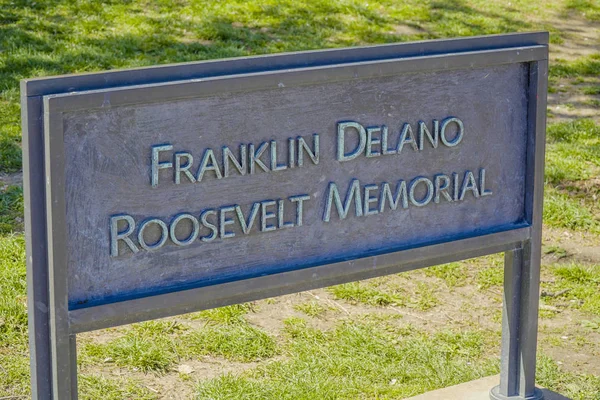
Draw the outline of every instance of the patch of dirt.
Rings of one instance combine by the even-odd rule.
[[[178,42],[185,44],[198,44],[204,46],[209,46],[213,44],[212,40],[196,38],[192,32],[184,32],[184,35],[178,38]]]
[[[548,94],[548,100],[549,120],[555,122],[566,120],[581,118],[591,118],[600,121],[600,114],[599,109],[594,102],[595,99],[600,101],[600,97],[595,95],[587,95],[583,94],[583,86],[577,84],[575,79],[560,78],[556,83],[557,92]],[[597,86],[600,86],[600,79],[594,78],[586,78],[590,82],[595,82]]]
[[[574,372],[583,372],[600,375],[600,364],[598,360],[600,356],[600,333],[582,327],[581,322],[589,318],[576,309],[565,309],[555,317],[550,319],[541,319],[539,325],[539,346],[541,350],[563,365],[565,369]]]
[[[548,354],[551,354],[553,359],[567,371],[575,373],[580,373],[584,371],[589,374],[600,375],[600,367],[598,361],[597,361],[600,356],[600,352],[596,351],[592,353],[582,353],[581,350],[576,351],[567,344],[570,339],[565,339],[560,347],[554,346],[546,348],[544,345],[540,346],[541,350]]]
[[[172,371],[165,374],[147,373],[116,367],[110,364],[87,366],[80,368],[80,373],[100,375],[109,378],[117,377],[131,379],[155,394],[162,400],[185,400],[193,398],[197,383],[202,380],[214,378],[227,373],[239,373],[245,370],[256,367],[260,363],[240,363],[214,357],[202,357],[201,359],[184,361],[179,365],[174,367]],[[179,373],[178,368],[187,372]],[[180,368],[183,364],[186,368]]]
[[[550,263],[559,261],[564,262],[574,262],[593,263],[600,264],[600,237],[586,232],[575,232],[553,228],[544,227],[543,236],[544,244],[548,246],[557,246],[565,250],[566,254],[560,253],[543,254],[543,260]]]
[[[566,259],[571,260],[576,260],[581,262],[588,263],[600,264],[600,246],[589,246],[583,247],[571,244],[572,243],[564,242],[562,247],[567,251],[568,257],[567,255]]]
[[[567,191],[571,195],[582,195],[588,200],[594,201],[598,201],[600,196],[600,178],[595,177],[583,180],[567,180],[561,181],[561,183],[555,186],[556,189],[561,190]],[[594,172],[600,174],[600,167]]]
[[[277,338],[279,337],[284,327],[284,321],[289,318],[294,317],[306,319],[312,327],[323,330],[327,330],[333,328],[341,313],[340,309],[331,307],[332,302],[326,291],[322,289],[317,290],[288,295],[258,302],[257,308],[257,312],[247,314],[246,319],[251,323],[266,331]],[[302,304],[313,300],[326,309],[319,317],[311,318],[302,312],[295,309],[296,305]]]
[[[77,335],[78,344],[80,343],[93,342],[101,345],[106,344],[116,339],[123,337],[125,328],[118,327],[120,328],[110,328],[98,331],[85,332]]]
[[[161,376],[151,375],[151,380],[147,380],[148,374],[144,375],[144,380],[148,383],[148,387],[152,387],[159,395],[160,400],[185,400],[193,398],[198,382],[211,379],[223,375],[230,373],[234,373],[238,374],[246,370],[257,367],[261,363],[255,362],[244,363],[236,362],[214,357],[202,357],[202,359],[196,360],[187,360],[175,367],[173,372]],[[177,372],[178,370],[185,371],[184,373]]]
[[[10,173],[9,174],[0,172],[0,187],[5,185],[10,186],[16,185],[18,186],[22,186],[23,184],[23,176],[22,172]]]
[[[568,18],[564,18],[557,16],[548,21],[553,27],[563,33],[564,41],[559,44],[551,44],[551,48],[550,60],[561,59],[571,61],[584,56],[588,56],[600,52],[600,24],[594,23],[576,14],[571,14]]]
[[[550,64],[559,60],[571,61],[600,52],[600,24],[589,21],[577,13],[572,13],[567,17],[558,14],[544,22],[563,33],[563,42],[559,44],[550,43]],[[593,106],[592,100],[599,100],[598,96],[583,95],[580,80],[562,78],[555,85],[557,92],[548,94],[548,107],[551,112],[549,116],[549,121],[557,121],[578,118],[592,118],[600,121],[600,114],[597,106]],[[586,82],[600,85],[600,80],[596,77],[586,77]]]
[[[405,24],[397,24],[392,27],[391,35],[392,34],[397,35],[412,36],[422,34],[426,32],[426,31],[418,27],[413,26]]]

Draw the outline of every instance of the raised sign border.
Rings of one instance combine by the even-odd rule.
[[[507,279],[519,283],[520,326],[526,317],[535,315],[535,329],[526,329],[530,336],[524,343],[535,343],[537,328],[537,296],[528,296],[539,284],[539,266],[541,235],[541,217],[547,75],[548,33],[536,33],[504,35],[296,53],[164,66],[102,73],[26,80],[22,82],[24,170],[27,251],[28,293],[30,316],[33,398],[44,398],[51,388],[57,397],[76,398],[75,333],[242,302],[429,266],[492,253],[507,251]],[[64,214],[64,203],[61,178],[56,169],[60,164],[62,142],[45,134],[56,129],[52,118],[44,118],[62,110],[97,106],[98,92],[110,91],[112,105],[134,101],[133,93],[145,102],[170,96],[185,97],[196,94],[199,84],[211,94],[213,85],[268,85],[284,74],[287,85],[313,79],[348,79],[370,73],[386,74],[479,67],[520,62],[530,63],[530,77],[526,198],[526,227],[438,244],[239,281],[70,311],[67,307],[67,279],[64,258]],[[504,392],[511,392],[513,385],[525,393],[534,389],[530,372],[522,385],[513,382],[525,373],[511,370],[503,365]],[[517,326],[503,322],[503,341],[513,342]],[[523,271],[513,271],[511,259],[531,260]],[[511,366],[519,357],[522,364],[523,344],[510,351]],[[77,98],[76,102],[70,104],[69,92],[96,91]],[[505,310],[505,319],[515,318],[511,310]],[[535,344],[532,361],[535,367]],[[186,96],[186,88],[193,88]]]
[[[81,110],[100,109],[109,101],[111,107],[135,104],[178,100],[184,98],[214,95],[225,92],[241,92],[277,88],[281,83],[287,88],[346,80],[375,78],[410,73],[492,66],[536,61],[543,57],[545,49],[542,45],[512,49],[503,49],[363,62],[223,76],[146,85],[141,85],[44,96],[45,151],[46,156],[48,222],[49,266],[51,273],[50,285],[53,289],[57,304],[68,298],[68,276],[65,189],[65,156],[62,113]],[[246,301],[377,276],[406,270],[405,265],[427,256],[404,250],[387,253],[389,257],[367,254],[361,258],[304,268],[304,273],[290,274],[286,272],[242,280],[238,285],[218,284],[175,292],[177,296],[161,294],[136,299],[136,312],[144,313],[144,317],[132,314],[131,299],[69,310],[70,331],[76,333],[144,320],[168,316],[200,309],[217,307],[232,303],[228,297],[244,295],[248,287],[264,289],[254,289],[241,301]],[[472,240],[475,255],[494,253],[489,248],[527,240],[529,229],[516,229],[516,231],[502,235],[485,232],[480,241]],[[444,257],[471,258],[461,256],[466,245],[462,241],[476,237],[463,236],[462,240],[448,239],[452,246],[440,246],[430,249],[425,244],[418,247],[427,250],[422,253],[434,254],[444,262],[453,261]],[[207,287],[214,287],[216,297],[206,295]],[[526,228],[531,222],[528,218],[521,228]],[[381,268],[391,268],[389,272],[380,272]],[[327,277],[327,283],[322,283],[323,276]],[[429,265],[440,264],[432,261]]]

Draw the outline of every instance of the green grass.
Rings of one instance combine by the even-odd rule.
[[[596,400],[600,399],[600,377],[591,374],[567,372],[551,358],[542,354],[538,357],[536,378],[539,385],[554,391],[570,399],[577,400]]]
[[[359,303],[374,306],[396,306],[414,308],[422,311],[426,311],[436,306],[440,301],[436,295],[436,291],[433,285],[423,282],[418,282],[412,290],[407,287],[399,287],[398,285],[389,283],[384,280],[367,280],[369,281],[353,282],[326,288],[336,299],[345,300],[353,304]],[[451,265],[438,267],[437,273],[444,277],[453,283],[457,276],[452,277],[455,272],[449,272],[454,267]]]
[[[14,346],[26,346],[27,338],[26,282],[24,240],[23,235],[9,235],[1,238],[0,245],[0,348],[8,348]]]
[[[315,301],[311,301],[295,305],[294,308],[295,309],[302,312],[307,315],[313,317],[320,317],[326,312],[326,308],[321,305]]]
[[[349,283],[335,286],[326,289],[337,299],[342,299],[350,302],[359,303],[375,306],[386,306],[394,304],[404,304],[405,300],[396,293],[390,293],[379,290],[368,283],[358,282]]]
[[[465,263],[461,262],[455,262],[428,268],[423,271],[428,276],[434,276],[444,281],[448,287],[464,286],[467,282],[467,268]]]
[[[434,287],[428,283],[422,282],[417,283],[416,295],[412,302],[414,307],[422,311],[426,311],[436,306],[440,301],[436,296]]]
[[[182,360],[204,355],[217,356],[236,361],[249,362],[271,357],[278,353],[277,345],[273,338],[261,330],[246,323],[226,324],[210,323],[199,329],[190,329],[186,324],[160,321],[154,321],[134,325],[120,337],[104,343],[90,341],[84,344],[80,359],[82,365],[105,364],[112,364],[134,370],[163,374],[171,370],[174,365]]]
[[[594,266],[586,266],[575,264],[570,265],[560,265],[554,268],[554,274],[568,282],[576,284],[593,285],[600,285],[600,265]]]
[[[577,12],[588,20],[596,22],[600,21],[600,1],[596,0],[568,0],[566,5],[567,10]]]
[[[0,398],[4,396],[20,396],[29,394],[29,365],[26,296],[25,253],[23,235],[0,235],[0,381]]]
[[[586,100],[582,103],[584,104],[591,107],[596,108],[600,108],[600,100],[596,99],[589,99],[587,100]]]
[[[186,329],[183,325],[171,323],[154,321],[134,325],[121,337],[104,344],[93,342],[86,343],[79,361],[85,364],[102,363],[113,363],[118,366],[127,367],[144,372],[152,372],[165,373],[181,356],[183,351],[187,351],[182,344],[178,333]]]
[[[562,296],[550,298],[544,298],[545,302],[552,304],[556,303],[561,304],[566,301],[570,307],[576,308],[589,315],[591,320],[600,316],[600,264],[595,264],[587,265],[575,263],[568,264],[556,264],[549,267],[550,272],[556,277],[555,281],[547,287],[549,291],[556,292],[563,292]]]
[[[200,329],[189,332],[181,338],[189,355],[206,355],[219,356],[231,360],[245,362],[255,361],[272,357],[279,352],[277,344],[273,338],[265,332],[249,324],[244,317],[249,311],[253,311],[253,304],[245,303],[200,312],[192,315],[192,319],[201,319],[208,322]]]
[[[26,348],[19,347],[19,349],[0,347],[0,379],[0,398],[13,396],[26,398],[29,394],[30,375],[29,370],[29,356]]]
[[[0,137],[0,172],[15,172],[21,170],[21,149],[17,142],[21,138],[15,139],[4,137]]]
[[[573,61],[569,61],[558,59],[550,65],[550,76],[554,77],[571,78],[579,77],[583,76],[596,77],[600,74],[600,53],[585,56]]]
[[[78,379],[79,391],[79,398],[83,400],[121,400],[125,399],[148,400],[158,399],[157,395],[146,388],[131,380],[125,379],[112,379],[99,375],[93,375],[81,374]]]
[[[546,181],[553,186],[558,186],[562,184],[575,181],[586,180],[596,176],[596,172],[598,169],[593,151],[595,146],[592,144],[591,148],[586,147],[585,141],[580,145],[574,143],[554,142],[549,141],[547,145],[548,151],[547,158]]]
[[[441,387],[474,379],[498,372],[497,361],[489,356],[488,352],[492,345],[483,332],[461,332],[445,331],[430,335],[424,332],[407,331],[399,328],[395,331],[381,330],[378,325],[353,322],[340,323],[334,330],[323,331],[308,327],[301,319],[289,320],[286,329],[290,339],[286,351],[290,354],[287,360],[272,362],[238,375],[227,374],[211,380],[201,382],[198,388],[199,399],[324,399],[389,398],[403,398]]]
[[[485,290],[494,287],[502,287],[504,280],[504,258],[503,254],[494,254],[471,260],[468,260],[476,265],[476,273],[474,279],[475,283],[480,290]]]
[[[21,153],[20,142],[21,138],[20,115],[20,108],[19,99],[17,95],[17,81],[9,82],[4,79],[6,75],[3,56],[7,49],[2,45],[3,41],[2,34],[5,30],[0,26],[0,48],[4,50],[0,55],[0,172],[13,172],[21,170]],[[1,8],[0,15],[2,15]]]
[[[229,360],[245,362],[256,361],[272,357],[278,353],[278,348],[274,339],[262,330],[248,324],[238,324],[234,325],[209,325],[190,334],[186,339],[186,345],[193,354],[220,356]]]
[[[190,315],[192,319],[202,319],[213,322],[227,324],[244,323],[245,321],[244,317],[248,312],[252,310],[252,305],[248,303],[240,304],[217,308],[204,311]]]
[[[600,233],[600,208],[594,196],[600,194],[600,188],[595,184],[586,184],[589,180],[600,176],[600,125],[589,119],[581,119],[573,121],[553,124],[548,127],[547,137],[546,178],[546,188],[544,202],[544,222],[550,226],[591,232]]]
[[[600,93],[600,86],[587,86],[582,89],[582,93],[586,95],[599,95]]]
[[[569,254],[567,250],[562,247],[558,245],[542,245],[542,250],[544,254],[551,254],[553,255],[559,259],[567,257]]]
[[[22,230],[23,212],[23,189],[19,186],[11,186],[1,187],[0,185],[0,234]]]
[[[600,332],[600,318],[596,318],[592,320],[582,320],[581,322],[583,327],[591,330],[594,331]]]
[[[552,142],[560,142],[573,143],[585,140],[595,140],[600,139],[600,126],[593,121],[588,119],[578,120],[558,123],[550,125],[547,132],[548,140]]]
[[[476,279],[477,284],[480,289],[486,289],[495,286],[502,286],[504,281],[504,266],[488,266],[482,268],[478,273]]]
[[[200,382],[197,391],[197,399],[307,399],[403,398],[496,373],[499,361],[492,355],[499,342],[499,333],[479,331],[443,331],[432,334],[406,327],[398,327],[394,330],[382,329],[380,325],[350,321],[340,324],[332,330],[324,331],[309,327],[303,319],[294,318],[287,321],[285,331],[289,338],[286,348],[289,357],[285,360],[275,361],[238,374],[227,374]],[[566,371],[551,358],[542,353],[538,356],[537,379],[538,384],[576,400],[597,399],[600,392],[600,377],[589,374]]]
[[[547,188],[544,197],[544,222],[550,226],[597,233],[600,233],[600,222],[597,216],[593,214],[585,204],[585,201],[579,200],[575,198],[567,193],[559,191],[553,188]]]

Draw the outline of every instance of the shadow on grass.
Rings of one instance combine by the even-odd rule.
[[[600,5],[597,1],[591,0],[568,0],[566,3],[561,15],[564,17],[569,17],[572,13],[576,12],[583,16],[586,20],[593,22],[600,22]]]
[[[444,29],[439,29],[438,35],[443,36],[469,36],[515,32],[535,29],[531,23],[511,17],[507,14],[503,14],[499,12],[482,11],[469,6],[462,0],[445,0],[431,2],[431,10],[432,22]],[[508,8],[504,10],[515,12],[518,11],[513,8]]]

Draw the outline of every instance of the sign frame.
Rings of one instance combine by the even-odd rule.
[[[21,82],[28,293],[32,384],[32,398],[37,399],[76,399],[77,392],[76,334],[83,332],[249,301],[420,268],[505,251],[505,273],[502,334],[501,384],[490,392],[493,399],[542,399],[541,392],[535,388],[535,365],[540,264],[548,55],[548,32],[530,33],[501,35],[283,54],[161,66],[128,70],[25,80]],[[63,111],[96,107],[106,93],[110,93],[111,105],[153,101],[197,95],[199,89],[210,93],[220,87],[242,87],[247,90],[263,88],[285,75],[286,85],[326,82],[332,79],[381,76],[420,71],[442,71],[529,62],[527,147],[525,183],[525,224],[513,229],[382,254],[368,254],[364,257],[215,285],[83,308],[69,310],[67,285],[64,182],[62,122],[52,116]]]

